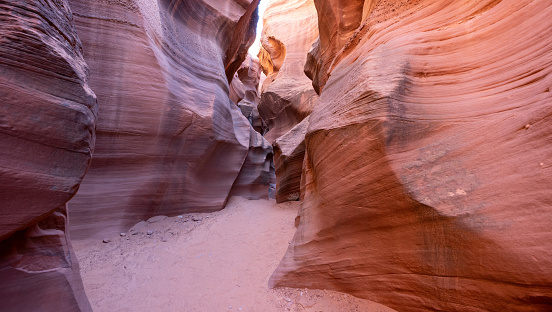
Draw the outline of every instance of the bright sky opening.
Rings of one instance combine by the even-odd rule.
[[[256,32],[256,37],[255,41],[251,46],[248,51],[249,53],[250,54],[256,57],[261,47],[260,40],[263,24],[263,15],[266,8],[270,0],[261,0],[258,7],[259,20],[258,20]]]

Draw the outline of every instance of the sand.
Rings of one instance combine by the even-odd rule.
[[[384,312],[393,310],[373,302],[337,292],[321,290],[286,288],[269,289],[267,285],[269,277],[284,254],[295,231],[294,222],[299,202],[290,202],[277,205],[274,200],[261,200],[253,201],[233,196],[223,211],[205,214],[193,214],[176,217],[159,216],[139,223],[121,236],[104,238],[106,242],[95,240],[75,240],[73,245],[79,261],[86,292],[95,312],[136,311],[208,311],[257,311],[261,312],[282,311],[379,311]]]

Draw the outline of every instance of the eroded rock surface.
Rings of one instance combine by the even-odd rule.
[[[84,311],[92,311],[84,290],[80,274],[77,258],[73,251],[67,226],[67,207],[62,206],[44,219],[22,230],[15,233],[5,240],[0,242],[0,296],[3,311],[61,311],[65,312]]]
[[[243,114],[249,121],[256,131],[264,135],[268,129],[259,114],[258,107],[260,100],[259,87],[261,76],[261,69],[259,59],[250,55],[248,55],[246,59],[242,64],[235,74],[230,85],[230,99],[237,104]]]
[[[279,203],[286,201],[290,201],[299,200],[301,196],[301,182],[303,163],[305,152],[305,135],[307,131],[309,118],[308,116],[288,132],[277,139],[273,146],[274,150],[274,163],[277,179],[275,195],[276,201]]]
[[[239,196],[250,199],[268,199],[269,195],[268,185],[275,182],[275,170],[273,166],[273,149],[269,142],[259,133],[254,129],[250,127],[250,135],[249,150],[240,172],[232,187],[230,196]]]
[[[306,154],[303,177],[304,199],[299,215],[299,227],[286,255],[271,278],[271,286],[331,288],[374,300],[402,311],[549,311],[552,304],[552,235],[548,227],[552,221],[551,165],[552,109],[552,60],[551,39],[547,34],[552,27],[552,8],[547,1],[505,1],[317,1],[320,29],[320,41],[312,54],[311,68],[318,68],[320,99],[311,116],[305,142]],[[351,20],[338,18],[348,16],[349,5],[356,5]]]
[[[255,9],[259,0],[249,1],[95,1],[70,0],[79,34],[84,46],[86,59],[91,69],[91,84],[101,104],[94,160],[77,196],[70,202],[73,235],[77,237],[101,237],[102,233],[118,233],[127,229],[138,221],[157,215],[173,215],[188,212],[211,211],[223,208],[233,185],[242,169],[250,150],[251,126],[238,107],[229,100],[229,81],[245,58],[248,47],[254,39]],[[271,149],[258,144],[265,154],[255,156],[256,162],[264,161]]]
[[[267,77],[263,83],[261,101],[259,108],[259,113],[269,128],[266,137],[275,147],[274,161],[277,182],[275,197],[278,202],[299,199],[302,162],[304,155],[304,137],[307,127],[307,123],[302,121],[309,115],[318,100],[318,96],[311,86],[311,82],[304,72],[307,52],[318,36],[316,11],[313,0],[302,0],[298,1],[272,1],[267,8],[264,19],[264,26],[261,41],[263,46],[259,54],[261,66]]]
[[[66,203],[76,192],[90,162],[94,145],[97,104],[95,96],[88,85],[88,68],[83,58],[81,44],[72,23],[72,14],[66,1],[48,1],[17,0],[0,3],[0,263],[0,309],[7,311],[91,311],[90,306],[82,288],[76,258],[71,256],[72,251],[67,232]]]
[[[269,130],[265,136],[272,144],[279,137],[284,134],[304,119],[312,110],[318,98],[311,85],[311,81],[304,75],[304,67],[306,60],[306,54],[318,36],[316,11],[312,0],[303,0],[285,1],[279,0],[270,2],[264,14],[263,29],[261,40],[262,46],[259,57],[262,68],[267,77],[263,82],[261,100],[259,107],[259,112],[262,118],[266,122]]]

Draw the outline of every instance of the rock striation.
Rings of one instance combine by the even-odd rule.
[[[277,182],[275,195],[277,202],[299,199],[302,165],[304,154],[304,136],[308,125],[305,119],[310,113],[318,100],[318,96],[313,89],[310,81],[304,72],[307,51],[318,36],[317,17],[314,2],[310,0],[300,0],[298,1],[273,1],[268,5],[264,17],[264,26],[261,41],[263,46],[259,54],[261,66],[267,77],[263,83],[261,101],[259,105],[259,113],[268,126],[269,130],[266,135],[267,139],[274,144],[275,154],[274,162]]]
[[[67,206],[62,206],[43,219],[22,230],[15,233],[0,243],[0,299],[3,311],[38,311],[57,312],[92,311],[82,283],[77,258],[74,253],[70,240],[67,218]]]
[[[261,76],[261,71],[259,59],[248,54],[248,56],[234,75],[234,77],[230,85],[230,99],[237,104],[243,114],[253,126],[256,131],[264,135],[268,129],[259,114],[258,107],[260,100],[259,87]]]
[[[0,250],[0,297],[1,309],[7,311],[91,311],[82,286],[76,257],[72,256],[72,251],[67,231],[66,203],[77,191],[80,183],[90,163],[94,146],[97,111],[96,97],[88,84],[88,68],[83,57],[81,43],[75,31],[72,14],[66,1],[13,0],[0,2]]]
[[[173,215],[188,212],[207,212],[223,208],[235,183],[243,195],[246,180],[264,184],[266,162],[272,155],[271,147],[256,135],[238,107],[229,99],[230,89],[229,84],[239,66],[245,59],[248,46],[253,42],[258,1],[147,1],[143,0],[121,1],[95,1],[70,0],[77,29],[85,50],[85,57],[91,70],[90,83],[97,95],[100,106],[96,148],[92,165],[77,195],[70,203],[72,220],[71,227],[74,237],[96,237],[124,231],[137,222],[156,215]],[[259,183],[247,197],[268,196],[268,184],[264,195]],[[245,163],[256,166],[244,169]]]
[[[311,51],[307,68],[320,92],[320,99],[310,116],[306,137],[302,187],[305,191],[296,234],[284,258],[270,279],[270,285],[334,289],[374,300],[402,311],[549,311],[552,307],[552,235],[548,227],[552,221],[551,165],[552,148],[548,141],[552,136],[552,61],[551,38],[547,35],[552,27],[552,8],[546,0],[524,1],[358,1],[320,0],[316,3],[321,37]]]
[[[274,160],[275,172],[277,180],[276,183],[275,198],[278,203],[299,200],[301,197],[301,182],[303,163],[305,152],[305,137],[308,127],[309,115],[296,126],[276,140],[273,146],[274,150]]]
[[[273,143],[279,137],[288,131],[310,114],[318,98],[311,86],[311,82],[305,75],[303,71],[306,60],[306,54],[312,44],[318,36],[316,11],[312,0],[300,0],[288,1],[279,0],[270,2],[264,14],[263,29],[261,39],[262,47],[259,53],[260,64],[264,73],[267,77],[263,83],[259,113],[268,126],[269,130],[265,136],[269,142]]]

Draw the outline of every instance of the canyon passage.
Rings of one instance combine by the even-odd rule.
[[[0,310],[11,311],[544,311],[552,311],[552,57],[552,7],[549,0],[185,0],[0,0]]]

